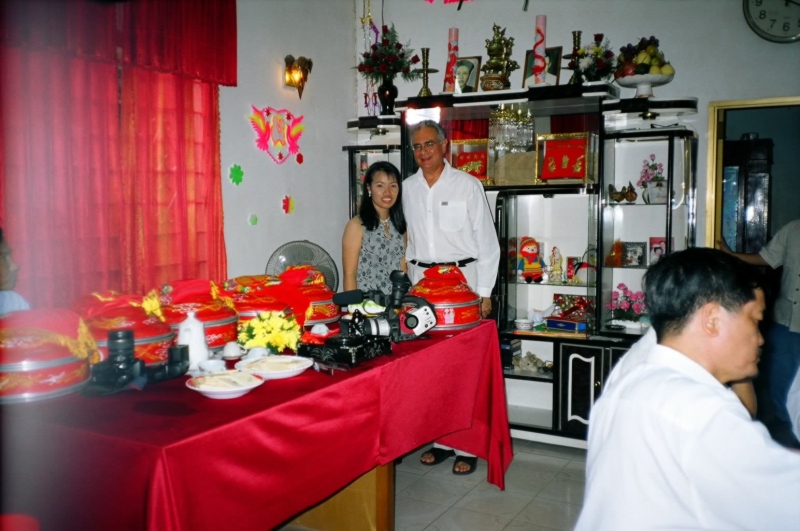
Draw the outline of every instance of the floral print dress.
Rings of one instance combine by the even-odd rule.
[[[377,290],[387,294],[391,294],[391,284],[389,277],[391,272],[400,268],[400,263],[405,251],[403,237],[390,221],[388,225],[388,236],[382,225],[371,231],[364,228],[361,248],[357,270],[357,288],[362,291]]]

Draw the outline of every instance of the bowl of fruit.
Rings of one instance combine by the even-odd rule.
[[[617,59],[617,65],[614,75],[615,81],[621,86],[627,88],[636,88],[636,98],[647,98],[653,96],[652,87],[663,85],[672,81],[675,71],[673,66],[665,60],[663,52],[659,50],[659,40],[652,36],[648,38],[641,38],[637,45],[628,44],[620,49],[620,54]]]

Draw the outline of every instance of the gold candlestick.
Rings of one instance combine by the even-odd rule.
[[[417,97],[427,97],[432,96],[432,93],[428,86],[428,77],[429,73],[438,73],[438,70],[429,68],[429,56],[430,48],[421,48],[422,58],[422,68],[415,71],[422,73],[423,85]]]

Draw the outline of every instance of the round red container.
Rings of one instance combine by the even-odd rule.
[[[222,300],[210,299],[202,302],[187,302],[169,305],[162,307],[166,320],[173,331],[177,333],[180,323],[186,319],[189,311],[194,311],[197,319],[203,323],[209,348],[214,349],[222,348],[227,342],[236,341],[238,317],[236,311],[228,307]]]
[[[39,341],[33,338],[16,338],[8,342],[14,345],[2,344],[0,350],[0,403],[31,402],[59,397],[79,391],[90,379],[90,371],[87,359],[80,359],[72,356],[68,349]]]
[[[312,302],[306,314],[305,326],[312,326],[316,324],[325,324],[338,321],[340,314],[340,310],[339,306],[333,303],[333,291],[325,285],[299,286],[298,290]]]
[[[468,329],[478,325],[481,320],[481,297],[471,290],[467,284],[462,281],[459,272],[459,276],[443,276],[435,278],[426,277],[421,280],[409,290],[408,295],[420,297],[426,300],[433,305],[436,311],[437,324],[432,330],[445,331]]]
[[[167,323],[161,321],[155,317],[149,316],[142,310],[137,307],[117,311],[112,314],[104,315],[90,319],[87,323],[95,339],[103,360],[108,357],[107,342],[108,332],[112,330],[129,329],[133,331],[134,337],[134,353],[135,357],[142,360],[147,365],[156,365],[168,363],[168,349],[174,342],[175,334]]]
[[[255,317],[258,313],[268,311],[282,312],[289,316],[292,312],[291,307],[287,304],[276,299],[276,298],[263,294],[237,293],[232,298],[237,311],[239,315],[239,323],[246,322]]]

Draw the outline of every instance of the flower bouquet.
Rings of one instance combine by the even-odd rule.
[[[640,322],[647,313],[644,294],[642,291],[634,292],[629,289],[624,283],[620,283],[616,288],[620,291],[614,290],[612,294],[611,302],[604,307],[611,312],[612,326],[631,327],[642,327]]]
[[[587,81],[591,82],[600,81],[604,81],[610,76],[614,69],[615,65],[614,53],[610,49],[610,42],[602,33],[594,34],[594,42],[577,50],[577,51],[568,64],[568,68],[575,70],[581,76]]]
[[[362,59],[357,68],[364,78],[375,83],[379,83],[393,80],[395,76],[399,75],[406,81],[412,81],[420,77],[420,72],[411,72],[411,66],[421,61],[417,55],[412,55],[413,51],[409,46],[410,43],[402,44],[399,40],[397,32],[393,25],[389,27],[385,25],[382,28],[382,33],[378,41],[371,45],[371,49],[362,54]]]
[[[642,195],[643,200],[648,204],[655,203],[666,203],[666,189],[664,185],[666,181],[663,173],[664,168],[662,163],[656,163],[656,154],[650,154],[649,159],[644,159],[637,186],[641,187],[645,190]],[[648,191],[648,184],[653,184],[653,193]]]
[[[294,317],[277,311],[260,312],[256,317],[239,324],[238,343],[246,349],[258,347],[263,347],[279,354],[288,349],[296,353],[301,335],[301,329]]]

